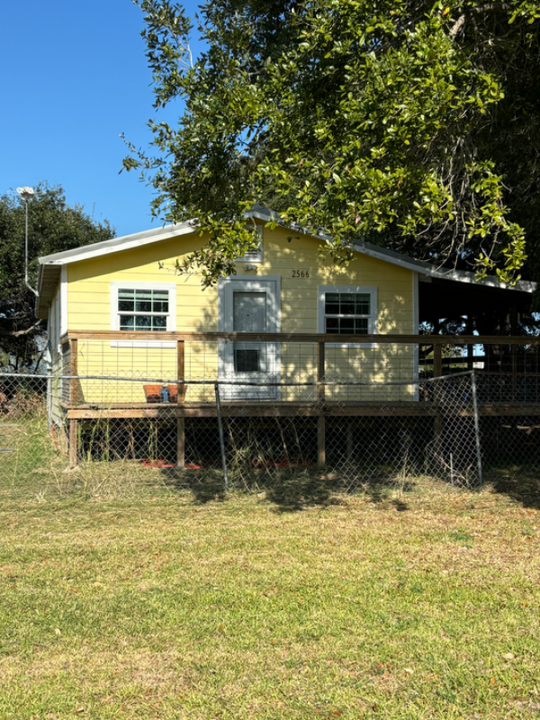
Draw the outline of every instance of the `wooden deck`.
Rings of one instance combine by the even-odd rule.
[[[325,465],[325,431],[327,420],[342,417],[375,418],[434,417],[436,433],[445,409],[444,398],[434,401],[433,397],[398,401],[333,401],[328,398],[324,385],[326,344],[336,343],[336,335],[283,333],[270,334],[198,333],[103,332],[69,331],[62,339],[70,377],[61,406],[69,423],[70,462],[75,466],[78,455],[78,426],[80,422],[113,419],[155,419],[177,424],[177,465],[183,468],[185,455],[185,420],[191,418],[217,418],[216,402],[186,402],[186,389],[190,379],[186,376],[185,343],[226,341],[316,344],[313,381],[317,386],[317,401],[293,401],[249,400],[221,401],[221,414],[225,417],[277,418],[282,417],[317,418],[319,467]],[[176,372],[178,391],[178,403],[148,403],[130,402],[90,403],[80,402],[78,387],[78,339],[108,342],[115,340],[147,340],[176,341]],[[517,382],[520,377],[537,378],[540,385],[540,338],[507,336],[375,335],[339,335],[339,341],[347,344],[404,345],[414,346],[417,355],[415,375],[419,373],[418,358],[423,371],[440,378],[445,372],[479,369],[479,364],[484,372],[510,375],[514,384],[510,396],[517,398]],[[506,402],[478,402],[478,414],[485,417],[540,416],[540,403],[516,400]],[[464,346],[463,354],[443,358],[443,347]],[[472,407],[465,407],[455,412],[457,416],[468,417],[473,415]],[[475,356],[474,348],[482,344],[486,350],[485,356]]]
[[[221,414],[227,417],[344,417],[400,417],[421,416],[436,417],[444,408],[444,404],[426,401],[386,402],[333,402],[325,401],[320,403],[306,402],[267,402],[242,400],[230,402],[221,401]],[[216,403],[187,403],[183,404],[165,403],[146,404],[142,403],[79,404],[72,406],[63,402],[63,407],[69,420],[100,419],[139,419],[146,418],[172,420],[178,418],[212,418],[217,416]],[[540,403],[501,403],[478,403],[478,415],[485,416],[540,415]],[[474,415],[472,409],[463,409],[456,412],[457,416],[466,417]]]

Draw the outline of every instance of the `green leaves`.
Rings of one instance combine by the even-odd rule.
[[[155,77],[156,107],[182,96],[187,105],[176,129],[153,123],[155,159],[133,151],[123,166],[129,170],[138,167],[157,190],[154,212],[169,221],[196,217],[211,239],[207,249],[191,259],[205,269],[207,285],[233,269],[234,245],[245,241],[237,234],[243,212],[257,201],[279,210],[285,222],[323,230],[334,238],[336,253],[365,236],[399,250],[406,244],[417,257],[469,267],[476,256],[480,272],[496,267],[508,283],[525,263],[524,231],[514,218],[509,222],[508,164],[496,137],[513,132],[513,125],[500,126],[500,109],[516,91],[516,80],[508,81],[509,56],[518,67],[540,19],[540,2],[513,0],[503,5],[487,5],[479,0],[410,3],[403,0],[355,0],[295,2],[291,0],[218,0],[201,7],[200,30],[208,48],[195,64],[189,62],[188,35],[192,28],[182,6],[162,0],[144,0],[148,57]],[[521,101],[513,107],[513,121],[536,115]],[[532,175],[520,167],[519,179]]]
[[[35,295],[26,287],[24,279],[25,207],[19,196],[10,195],[0,196],[0,348],[5,354],[4,360],[14,369],[35,364],[38,350],[38,341],[44,332],[43,323],[38,325],[34,315]],[[82,206],[69,207],[66,203],[64,192],[60,186],[53,187],[41,182],[35,189],[36,195],[28,204],[29,283],[36,288],[38,272],[38,257],[109,239],[115,235],[107,221],[100,223],[85,213]]]

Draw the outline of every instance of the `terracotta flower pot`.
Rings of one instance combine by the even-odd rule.
[[[163,386],[162,384],[150,384],[146,385],[142,385],[147,403],[161,403],[161,393]],[[169,391],[169,402],[177,403],[177,385],[171,385],[173,384],[167,386]]]

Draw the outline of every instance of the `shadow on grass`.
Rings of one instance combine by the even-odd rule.
[[[364,483],[353,482],[337,473],[317,471],[313,469],[287,468],[283,469],[259,470],[248,475],[230,472],[229,483],[231,491],[248,494],[265,493],[267,501],[273,504],[278,512],[298,512],[308,507],[317,506],[321,507],[343,503],[346,495],[361,495],[373,503],[382,503],[388,501],[390,494],[399,488],[404,493],[413,491],[416,486],[412,478],[405,483],[395,481],[391,475],[381,474]],[[171,490],[192,492],[194,503],[203,504],[213,501],[222,501],[226,499],[226,494],[223,473],[215,468],[162,471],[164,485]],[[392,499],[392,503],[399,512],[409,510],[407,503],[402,499]]]
[[[520,465],[521,466],[492,467],[484,471],[484,483],[491,484],[495,492],[506,495],[515,501],[529,508],[540,509],[540,473],[537,468]]]

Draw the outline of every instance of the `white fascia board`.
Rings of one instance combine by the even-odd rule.
[[[108,240],[83,247],[46,256],[39,258],[40,265],[66,265],[70,263],[110,254],[162,241],[183,235],[195,232],[196,228],[188,222],[174,225],[169,225],[159,229],[146,231]]]

